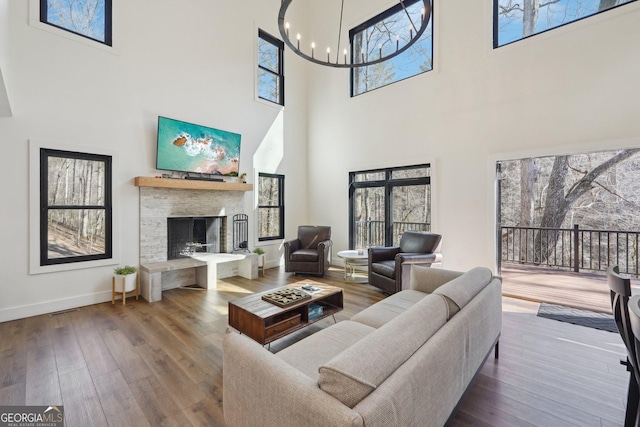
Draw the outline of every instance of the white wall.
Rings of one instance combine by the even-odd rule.
[[[81,147],[90,152],[106,146],[116,154],[114,192],[119,204],[114,209],[120,223],[114,241],[121,255],[114,263],[138,264],[139,214],[138,188],[133,185],[134,176],[154,176],[157,116],[161,115],[243,134],[240,170],[251,178],[257,171],[284,173],[288,177],[286,190],[288,235],[293,225],[307,218],[306,165],[301,159],[306,159],[306,74],[298,69],[307,65],[293,61],[286,62],[287,88],[286,110],[255,100],[256,48],[258,26],[277,36],[275,17],[280,4],[279,0],[158,2],[153,0],[114,2],[114,49],[104,49],[92,43],[29,23],[29,1],[9,1],[9,91],[12,97],[13,118],[0,118],[0,138],[4,152],[0,159],[1,202],[0,207],[0,321],[63,309],[110,299],[110,278],[113,265],[69,271],[30,275],[28,261],[29,245],[38,245],[38,234],[29,235],[29,215],[38,215],[29,205],[28,140]],[[254,165],[254,154],[267,145],[281,154],[266,165]],[[246,210],[252,220],[250,234],[254,236],[254,199],[249,192],[245,197]],[[279,241],[267,247],[267,259],[277,263],[280,257]]]
[[[348,248],[348,227],[347,172],[356,170],[431,162],[434,167],[433,231],[443,234],[444,268],[465,269],[478,265],[495,266],[494,229],[494,172],[496,160],[532,155],[570,153],[640,145],[639,85],[640,53],[636,41],[640,39],[640,4],[631,4],[496,50],[491,49],[492,22],[491,1],[441,1],[435,0],[435,70],[354,98],[349,98],[348,73],[320,67],[315,68],[309,84],[309,163],[310,213],[314,222],[332,225],[335,251]],[[327,164],[331,165],[332,173],[327,173]]]
[[[0,0],[0,118],[5,117],[11,117],[11,112],[10,101],[6,87],[5,78],[6,71],[8,60],[9,32],[9,0]]]

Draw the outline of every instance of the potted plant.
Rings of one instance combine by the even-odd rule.
[[[262,268],[262,272],[264,276],[265,258],[265,251],[261,248],[257,247],[252,251],[258,255],[258,265],[259,269]]]
[[[137,290],[137,271],[136,267],[126,265],[123,267],[114,268],[114,275],[112,278],[112,304],[114,303],[116,293],[122,294],[123,304],[126,304],[126,293]],[[136,299],[139,297],[136,293]]]

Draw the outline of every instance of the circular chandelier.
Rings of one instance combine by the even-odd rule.
[[[356,58],[352,51],[349,56],[350,49],[344,48],[342,62],[340,58],[340,53],[344,6],[344,0],[342,2],[335,57],[331,58],[331,47],[326,48],[326,57],[318,58],[315,51],[316,46],[314,42],[309,45],[311,54],[306,53],[301,46],[301,34],[297,32],[295,45],[289,37],[290,29],[290,24],[285,18],[286,13],[293,0],[283,0],[278,15],[278,27],[285,44],[297,55],[316,64],[337,68],[354,68],[374,65],[390,59],[404,52],[418,41],[428,26],[431,14],[431,5],[430,0],[422,0],[424,5],[421,11],[420,23],[419,28],[414,22],[407,8],[416,2],[410,2],[409,6],[404,5],[409,0],[399,0],[400,5],[409,22],[409,27],[406,31],[409,35],[407,42],[401,45],[400,34],[395,34],[395,49],[384,48],[381,44],[377,51],[377,55],[362,55]]]

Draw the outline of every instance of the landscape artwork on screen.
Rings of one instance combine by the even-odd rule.
[[[227,176],[238,176],[241,135],[216,129],[167,118],[159,116],[158,120],[157,169]]]

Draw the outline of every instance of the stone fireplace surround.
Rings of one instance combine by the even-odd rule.
[[[233,216],[244,212],[244,191],[227,191],[192,189],[162,188],[140,185],[140,247],[141,283],[144,297],[149,301],[160,300],[162,290],[195,284],[205,287],[215,287],[215,285],[203,286],[203,277],[208,277],[210,282],[220,278],[241,275],[250,278],[257,278],[257,256],[246,254],[247,262],[242,263],[234,262],[239,255],[226,254],[211,254],[210,260],[194,259],[186,259],[167,261],[167,217],[226,216],[229,225]],[[227,231],[225,236],[227,249],[233,247],[232,234]],[[203,274],[202,266],[208,265],[209,274]],[[175,261],[185,261],[176,265],[170,264]],[[215,255],[219,255],[219,260],[214,260]],[[184,264],[190,267],[175,267]],[[161,280],[157,280],[161,274]]]

